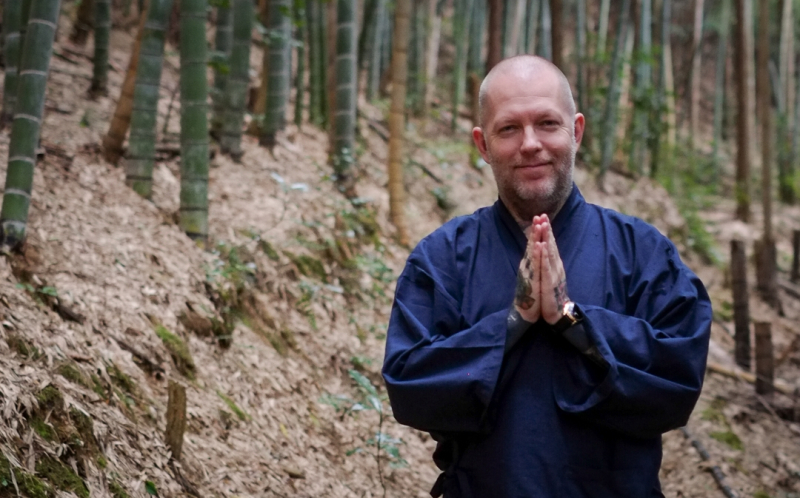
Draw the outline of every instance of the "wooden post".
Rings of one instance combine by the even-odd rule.
[[[800,278],[800,230],[793,230],[793,254],[791,274],[791,282],[797,283]]]
[[[774,362],[773,347],[771,333],[771,323],[767,322],[755,322],[756,374],[756,380],[755,384],[756,392],[764,396],[771,396],[774,391]]]
[[[176,460],[180,460],[184,434],[186,423],[186,393],[185,386],[170,380],[168,391],[167,421],[165,438],[166,442],[172,453],[172,458]]]
[[[755,246],[756,272],[757,289],[763,300],[774,309],[781,312],[782,308],[780,299],[777,290],[777,257],[775,239],[766,235],[760,240],[756,241]]]
[[[733,297],[733,303],[735,330],[735,359],[737,364],[745,370],[750,371],[750,352],[749,315],[748,292],[744,243],[739,240],[731,240],[731,261],[730,266]]]

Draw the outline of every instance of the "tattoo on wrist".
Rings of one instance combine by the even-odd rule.
[[[568,301],[566,279],[562,279],[559,283],[554,289],[554,294],[557,305],[559,309],[563,308],[564,304]]]
[[[525,257],[518,273],[515,294],[515,304],[519,309],[526,310],[532,308],[536,301],[532,296],[532,288],[530,280],[533,276],[533,273],[531,269],[531,262],[529,258]]]

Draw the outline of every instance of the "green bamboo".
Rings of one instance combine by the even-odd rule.
[[[223,0],[217,3],[215,32],[214,75],[214,83],[212,91],[213,115],[211,123],[212,136],[218,137],[221,132],[226,101],[225,95],[230,69],[230,61],[232,46],[232,12],[230,0]]]
[[[376,14],[379,0],[364,0],[364,11],[362,25],[358,40],[358,68],[359,74],[367,68],[367,64],[369,60],[369,52],[371,54],[372,46],[377,28],[377,24]]]
[[[629,161],[629,169],[639,174],[643,172],[647,148],[647,142],[649,138],[648,119],[651,108],[651,91],[652,74],[650,62],[652,47],[651,25],[652,17],[652,0],[641,0],[640,9],[639,49],[638,60],[636,67],[636,85],[634,93],[633,141]]]
[[[540,23],[541,27],[540,34],[540,38],[537,44],[538,46],[538,55],[547,59],[552,60],[552,20],[549,0],[543,0],[541,6],[540,12],[541,16]]]
[[[509,46],[510,42],[510,36],[512,29],[512,25],[514,22],[514,7],[512,4],[516,0],[503,0],[503,12],[502,37],[502,56],[505,58],[514,55]],[[462,0],[455,0],[456,4],[454,15],[454,36],[456,28],[455,24],[459,22],[456,18],[459,10],[457,6],[459,1],[464,1]]]
[[[722,134],[723,114],[725,110],[725,76],[727,57],[728,36],[731,25],[731,17],[730,0],[721,0],[720,23],[717,31],[718,35],[718,41],[716,66],[714,104],[713,127],[713,155],[714,161],[713,178],[712,185],[718,185],[720,164],[719,147],[722,142]]]
[[[208,173],[209,149],[207,109],[208,85],[206,76],[207,48],[205,37],[205,29],[207,0],[180,0],[181,20],[180,63],[181,125],[181,175],[180,198],[180,228],[191,238],[205,243],[208,232]]]
[[[466,83],[466,73],[469,35],[468,29],[473,8],[473,0],[456,0],[456,7],[454,15],[454,37],[456,48],[456,59],[454,71],[454,92],[452,106],[451,130],[456,132],[458,112],[460,106],[464,98]]]
[[[655,94],[654,111],[651,115],[651,133],[649,146],[650,150],[650,176],[654,178],[657,174],[661,163],[661,155],[662,137],[667,126],[662,117],[667,111],[667,74],[669,70],[667,55],[667,48],[671,38],[671,0],[662,0],[661,25],[660,41],[661,51],[659,59],[659,72]]]
[[[371,50],[369,54],[369,68],[367,88],[367,99],[372,102],[377,98],[379,90],[382,64],[381,59],[382,50],[385,44],[386,36],[385,29],[388,22],[388,16],[386,16],[386,0],[376,0],[375,27],[373,34],[373,39],[370,46]]]
[[[578,106],[581,112],[588,112],[588,94],[586,80],[586,66],[587,62],[586,53],[586,37],[587,23],[586,0],[577,0],[576,5],[576,30],[577,80]]]
[[[417,116],[421,115],[423,108],[423,100],[424,88],[423,81],[424,73],[425,33],[424,29],[425,25],[425,9],[420,0],[413,0],[412,17],[412,21],[409,44],[406,100],[408,108],[413,115]]]
[[[528,0],[526,7],[525,34],[525,39],[526,53],[531,54],[535,54],[537,50],[538,33],[541,4],[542,0]]]
[[[308,27],[309,55],[309,121],[313,124],[320,127],[324,125],[323,115],[324,71],[323,52],[320,50],[323,45],[321,41],[322,31],[319,0],[307,0],[306,11],[306,16]]]
[[[597,178],[598,184],[602,188],[605,173],[608,169],[612,160],[615,146],[617,119],[621,87],[620,82],[621,70],[629,26],[629,16],[631,0],[624,0],[619,21],[618,32],[609,69],[608,84],[608,97],[606,103],[605,115],[602,122],[605,130],[605,134],[603,139],[600,172]]]
[[[299,129],[302,124],[302,117],[304,106],[305,86],[304,82],[305,78],[305,72],[307,37],[307,31],[305,21],[305,0],[295,0],[294,4],[296,25],[296,31],[298,43],[297,48],[297,69],[295,83],[296,90],[295,95],[294,122]]]
[[[469,31],[469,40],[467,70],[468,74],[482,76],[485,66],[482,55],[483,41],[485,30],[487,10],[487,4],[484,0],[473,1],[473,8]]]
[[[156,128],[157,112],[166,28],[173,0],[150,0],[147,20],[142,39],[134,93],[134,102],[131,117],[128,156],[126,171],[126,184],[143,197],[149,199],[152,193],[152,174],[155,158]]]
[[[602,55],[603,59],[605,59],[605,55],[607,51],[607,46],[608,30],[610,10],[610,0],[601,0],[599,20],[598,23],[598,40],[597,44],[598,48],[597,53]]]
[[[49,67],[58,19],[60,0],[33,0],[30,5],[26,38],[23,44],[19,68],[17,100],[11,131],[8,155],[8,166],[2,205],[0,212],[0,245],[4,250],[17,249],[24,243],[32,190],[37,148],[43,112]]]
[[[356,0],[337,0],[337,21],[335,75],[336,87],[335,101],[336,109],[333,122],[333,165],[336,176],[337,183],[342,191],[347,191],[351,185],[351,173],[355,160],[354,148],[357,98],[356,91],[356,15]]]
[[[17,91],[18,70],[22,40],[20,36],[20,30],[22,18],[22,6],[20,2],[13,1],[5,3],[3,15],[3,22],[5,73],[2,116],[0,116],[0,125],[4,126],[13,119],[16,101]]]
[[[260,144],[271,149],[275,145],[277,132],[284,129],[286,119],[285,115],[289,94],[291,74],[291,64],[290,60],[291,46],[291,10],[290,0],[271,0],[269,4],[269,21],[268,66],[266,103],[263,126],[259,140]]]
[[[90,89],[90,94],[94,96],[105,94],[107,90],[109,50],[109,40],[111,24],[110,19],[110,0],[95,0],[94,43],[93,76]]]
[[[230,70],[227,83],[227,97],[219,143],[221,151],[229,155],[236,160],[240,159],[243,153],[241,148],[242,125],[246,107],[249,79],[251,34],[254,20],[253,4],[251,0],[232,0],[233,18],[233,38],[230,61]]]

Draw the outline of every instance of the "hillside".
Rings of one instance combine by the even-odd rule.
[[[361,107],[358,203],[342,198],[329,179],[325,134],[311,126],[289,127],[272,154],[246,136],[241,164],[216,154],[210,174],[210,250],[195,246],[175,225],[179,186],[176,148],[179,102],[175,100],[155,176],[153,202],[145,201],[124,185],[124,168],[106,164],[98,154],[130,52],[131,34],[115,30],[112,35],[110,94],[95,101],[86,100],[92,48],[57,45],[52,67],[25,254],[0,259],[0,449],[0,497],[111,496],[288,497],[425,496],[437,473],[429,458],[434,445],[428,436],[397,425],[389,414],[365,408],[371,388],[384,393],[379,375],[393,286],[409,250],[395,244],[388,216],[386,145],[379,132],[385,111],[365,104]],[[688,428],[711,454],[707,463],[679,430],[666,435],[662,486],[669,497],[722,497],[708,469],[717,464],[739,496],[795,496],[800,490],[800,426],[791,420],[794,398],[775,397],[782,417],[746,383],[709,373],[703,395]],[[496,196],[489,168],[477,169],[468,165],[467,122],[457,142],[436,122],[411,124],[407,174],[409,224],[415,242],[450,217],[492,202]],[[732,330],[725,265],[708,265],[689,250],[692,233],[666,190],[646,179],[635,181],[611,174],[605,194],[596,190],[591,174],[580,166],[575,178],[588,200],[641,216],[675,239],[687,261],[707,283],[719,316],[713,330],[712,360],[731,366]],[[800,386],[800,353],[791,349],[800,312],[798,301],[784,295],[785,317],[778,317],[753,296],[750,309],[755,317],[774,320],[775,352],[784,359],[776,375],[793,386]],[[168,381],[187,386],[188,424],[180,463],[171,462],[164,436]],[[703,215],[721,255],[734,235],[755,241],[759,229],[732,221],[732,201],[717,198]],[[789,231],[800,223],[800,209],[782,210],[777,225],[782,268],[787,268]],[[164,70],[159,127],[163,124],[177,77],[177,54],[170,50]],[[8,130],[0,134],[0,157],[8,157]],[[375,433],[380,431],[383,448],[376,460]]]

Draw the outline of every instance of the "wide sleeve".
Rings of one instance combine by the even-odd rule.
[[[700,394],[704,376],[712,316],[711,304],[706,291],[699,279],[681,263],[671,243],[665,241],[655,249],[634,282],[629,285],[625,312],[615,312],[603,306],[577,303],[585,315],[584,327],[589,337],[609,365],[607,369],[601,370],[574,349],[564,356],[564,365],[556,375],[554,389],[557,404],[564,411],[577,414],[587,420],[635,437],[656,437],[666,431],[685,425]]]
[[[398,422],[425,431],[439,431],[474,432],[480,430],[482,420],[493,395],[502,363],[506,333],[508,309],[486,315],[476,323],[468,323],[461,312],[461,307],[452,283],[447,281],[447,270],[413,254],[398,282],[388,330],[383,373],[394,415]]]

